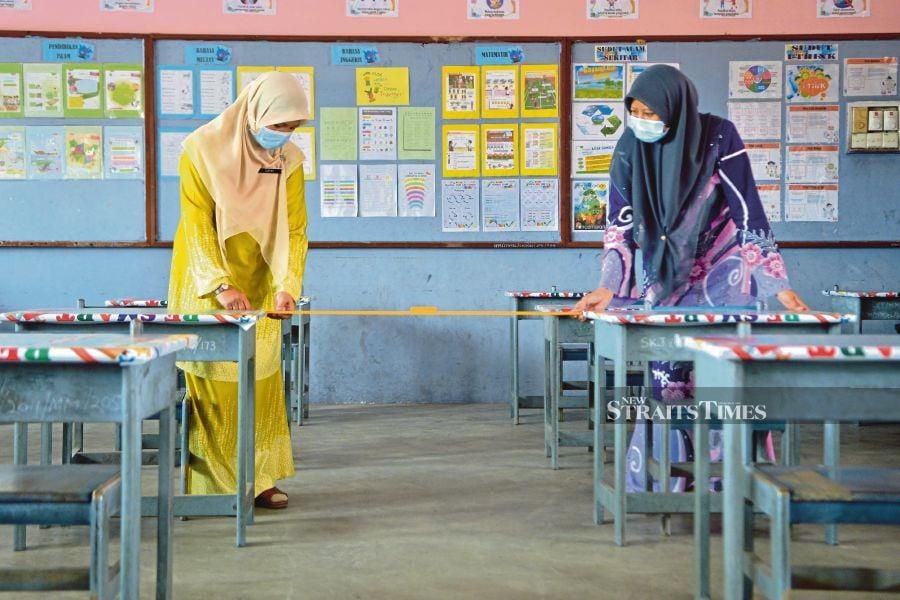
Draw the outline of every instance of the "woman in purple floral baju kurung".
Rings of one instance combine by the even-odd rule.
[[[600,286],[580,301],[575,309],[600,311],[612,303],[630,303],[642,298],[653,306],[709,307],[736,306],[755,307],[757,300],[775,295],[789,310],[806,311],[808,306],[791,290],[784,264],[760,202],[743,142],[731,121],[698,112],[696,90],[688,78],[672,67],[657,64],[638,77],[626,99],[630,125],[616,146],[611,173],[611,184]],[[653,396],[672,403],[692,396],[693,387],[691,363],[656,361],[651,363]],[[643,490],[644,450],[643,427],[637,427],[629,449],[629,491]],[[673,435],[672,459],[682,461],[693,458],[689,434]],[[642,273],[635,272],[635,249],[642,249]],[[711,455],[715,459],[721,448],[713,438]],[[674,491],[684,490],[684,480],[674,480]]]

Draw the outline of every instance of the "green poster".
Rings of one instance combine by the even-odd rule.
[[[22,83],[22,63],[0,63],[0,117],[21,117],[23,114],[22,106],[23,102]]]
[[[106,116],[110,118],[143,118],[143,101],[144,91],[142,66],[138,64],[104,64],[104,78],[106,90],[105,100]]]
[[[330,161],[334,160],[357,161],[357,107],[345,108],[320,108],[320,160]]]
[[[435,160],[435,107],[399,107],[398,160]]]
[[[82,63],[64,64],[64,116],[69,117],[89,117],[100,118],[104,117],[103,104],[103,67],[98,64]]]
[[[24,117],[63,117],[62,78],[62,65],[54,63],[29,63],[23,65],[24,95]]]

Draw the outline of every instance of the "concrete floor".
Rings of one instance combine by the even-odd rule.
[[[290,494],[290,507],[282,511],[258,511],[245,548],[235,549],[233,521],[223,517],[176,522],[175,597],[192,599],[295,598],[310,599],[531,598],[690,599],[693,593],[691,524],[688,516],[674,518],[672,538],[660,537],[657,517],[636,516],[628,520],[628,547],[613,546],[611,525],[593,526],[591,516],[590,453],[581,449],[563,449],[561,471],[552,471],[543,455],[541,418],[530,410],[520,426],[511,425],[506,406],[497,405],[313,406],[309,423],[293,431],[298,474],[280,486]],[[828,547],[821,543],[821,527],[796,527],[793,548],[794,562],[900,568],[900,528],[842,527],[842,546]],[[41,563],[87,564],[83,528],[29,528],[29,551],[12,553],[10,527],[4,527],[1,562],[19,567]],[[900,465],[900,427],[845,428],[842,462]],[[154,577],[153,520],[144,520],[142,593],[152,598]],[[814,460],[817,454],[818,428],[804,429],[804,458]],[[714,590],[720,589],[720,536],[715,537],[713,550]],[[10,428],[0,428],[0,460],[9,460]],[[845,598],[846,594],[797,593],[798,598]],[[53,594],[53,598],[85,598],[85,593]],[[5,594],[4,598],[35,598],[36,594]],[[889,595],[855,594],[853,598],[885,598]],[[146,483],[152,482],[152,468],[147,468]]]

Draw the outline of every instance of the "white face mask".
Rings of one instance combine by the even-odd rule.
[[[662,121],[650,120],[629,116],[627,125],[631,128],[638,140],[647,143],[653,143],[658,141],[666,135],[668,128]]]

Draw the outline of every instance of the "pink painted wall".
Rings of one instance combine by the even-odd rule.
[[[471,21],[466,19],[466,0],[400,0],[401,18],[346,18],[344,0],[277,0],[278,13],[276,17],[225,15],[222,10],[222,0],[156,0],[154,14],[100,12],[100,0],[33,0],[33,9],[29,11],[0,10],[0,30],[95,32],[234,34],[280,35],[403,36],[620,36],[636,37],[706,35],[767,35],[900,33],[900,0],[856,0],[872,3],[871,18],[816,19],[816,0],[753,0],[753,19],[699,19],[699,0],[640,0],[640,18],[636,20],[608,21],[587,21],[585,0],[522,0],[522,18],[514,21]]]

